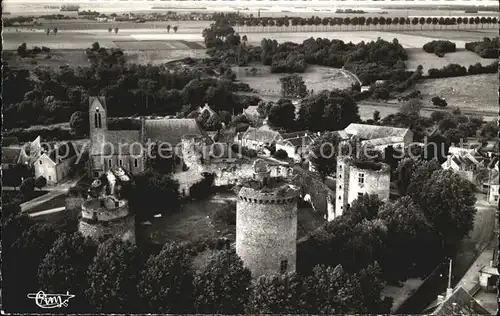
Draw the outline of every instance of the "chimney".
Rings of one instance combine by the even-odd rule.
[[[443,295],[439,295],[438,294],[437,299],[438,304],[441,304],[444,300],[444,296]]]
[[[451,298],[452,292],[453,294],[453,289],[451,288],[447,288],[446,291],[446,298],[447,300],[450,296]]]
[[[454,302],[452,304],[452,310],[453,314],[456,314],[457,308],[457,304],[458,303]]]

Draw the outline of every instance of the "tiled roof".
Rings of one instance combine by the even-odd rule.
[[[2,148],[2,163],[9,164],[15,164],[19,163],[19,159],[21,154],[22,149],[21,148],[3,147]]]
[[[489,315],[490,313],[482,306],[464,289],[460,286],[453,292],[451,296],[441,303],[439,307],[431,314],[436,315],[482,315],[486,314]]]
[[[361,145],[366,146],[364,145],[379,146],[386,145],[403,142],[405,138],[398,136],[390,136],[388,137],[372,139],[364,141],[361,142]]]
[[[274,141],[280,140],[281,138],[280,134],[278,132],[266,129],[259,129],[251,127],[243,134],[242,139],[247,140],[256,141],[262,143],[271,143]]]
[[[300,132],[298,132],[286,134],[282,134],[283,139],[278,142],[279,143],[283,145],[290,145],[294,147],[308,146],[312,143],[319,137],[316,133],[312,133],[304,131]]]
[[[144,121],[144,128],[145,132],[144,139],[146,143],[149,139],[153,142],[164,142],[169,143],[173,147],[180,143],[183,136],[188,135],[200,135],[209,140],[210,138],[203,129],[201,129],[195,119],[152,119]]]
[[[394,137],[405,137],[411,130],[407,128],[401,128],[382,126],[362,124],[351,123],[344,131],[349,135],[355,135],[362,139],[367,140],[379,138]]]
[[[114,130],[106,132],[106,145],[104,149],[105,155],[119,154],[126,155],[140,155],[142,150],[142,146],[140,136],[140,131],[136,130]]]

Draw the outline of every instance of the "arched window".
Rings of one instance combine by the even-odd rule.
[[[96,114],[98,115],[98,128],[102,128],[101,114],[100,113]]]
[[[95,113],[94,118],[95,128],[98,128],[99,124],[98,126],[98,113]]]

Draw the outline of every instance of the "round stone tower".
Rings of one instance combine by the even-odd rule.
[[[246,267],[250,269],[253,277],[278,273],[294,272],[296,268],[297,216],[297,198],[298,190],[280,178],[270,178],[268,169],[264,162],[258,160],[254,165],[255,176],[253,180],[249,180],[243,183],[238,193],[236,224],[236,251],[243,261]]]

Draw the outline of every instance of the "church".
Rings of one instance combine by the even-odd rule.
[[[133,175],[139,174],[145,170],[148,154],[152,144],[159,143],[168,144],[172,149],[179,145],[183,136],[192,135],[197,135],[201,136],[210,142],[211,140],[207,133],[201,128],[195,119],[145,118],[141,117],[140,128],[137,130],[108,130],[106,99],[103,97],[89,97],[89,132],[90,136],[89,165],[90,176],[94,178],[98,177],[115,167],[120,167],[127,171]]]

